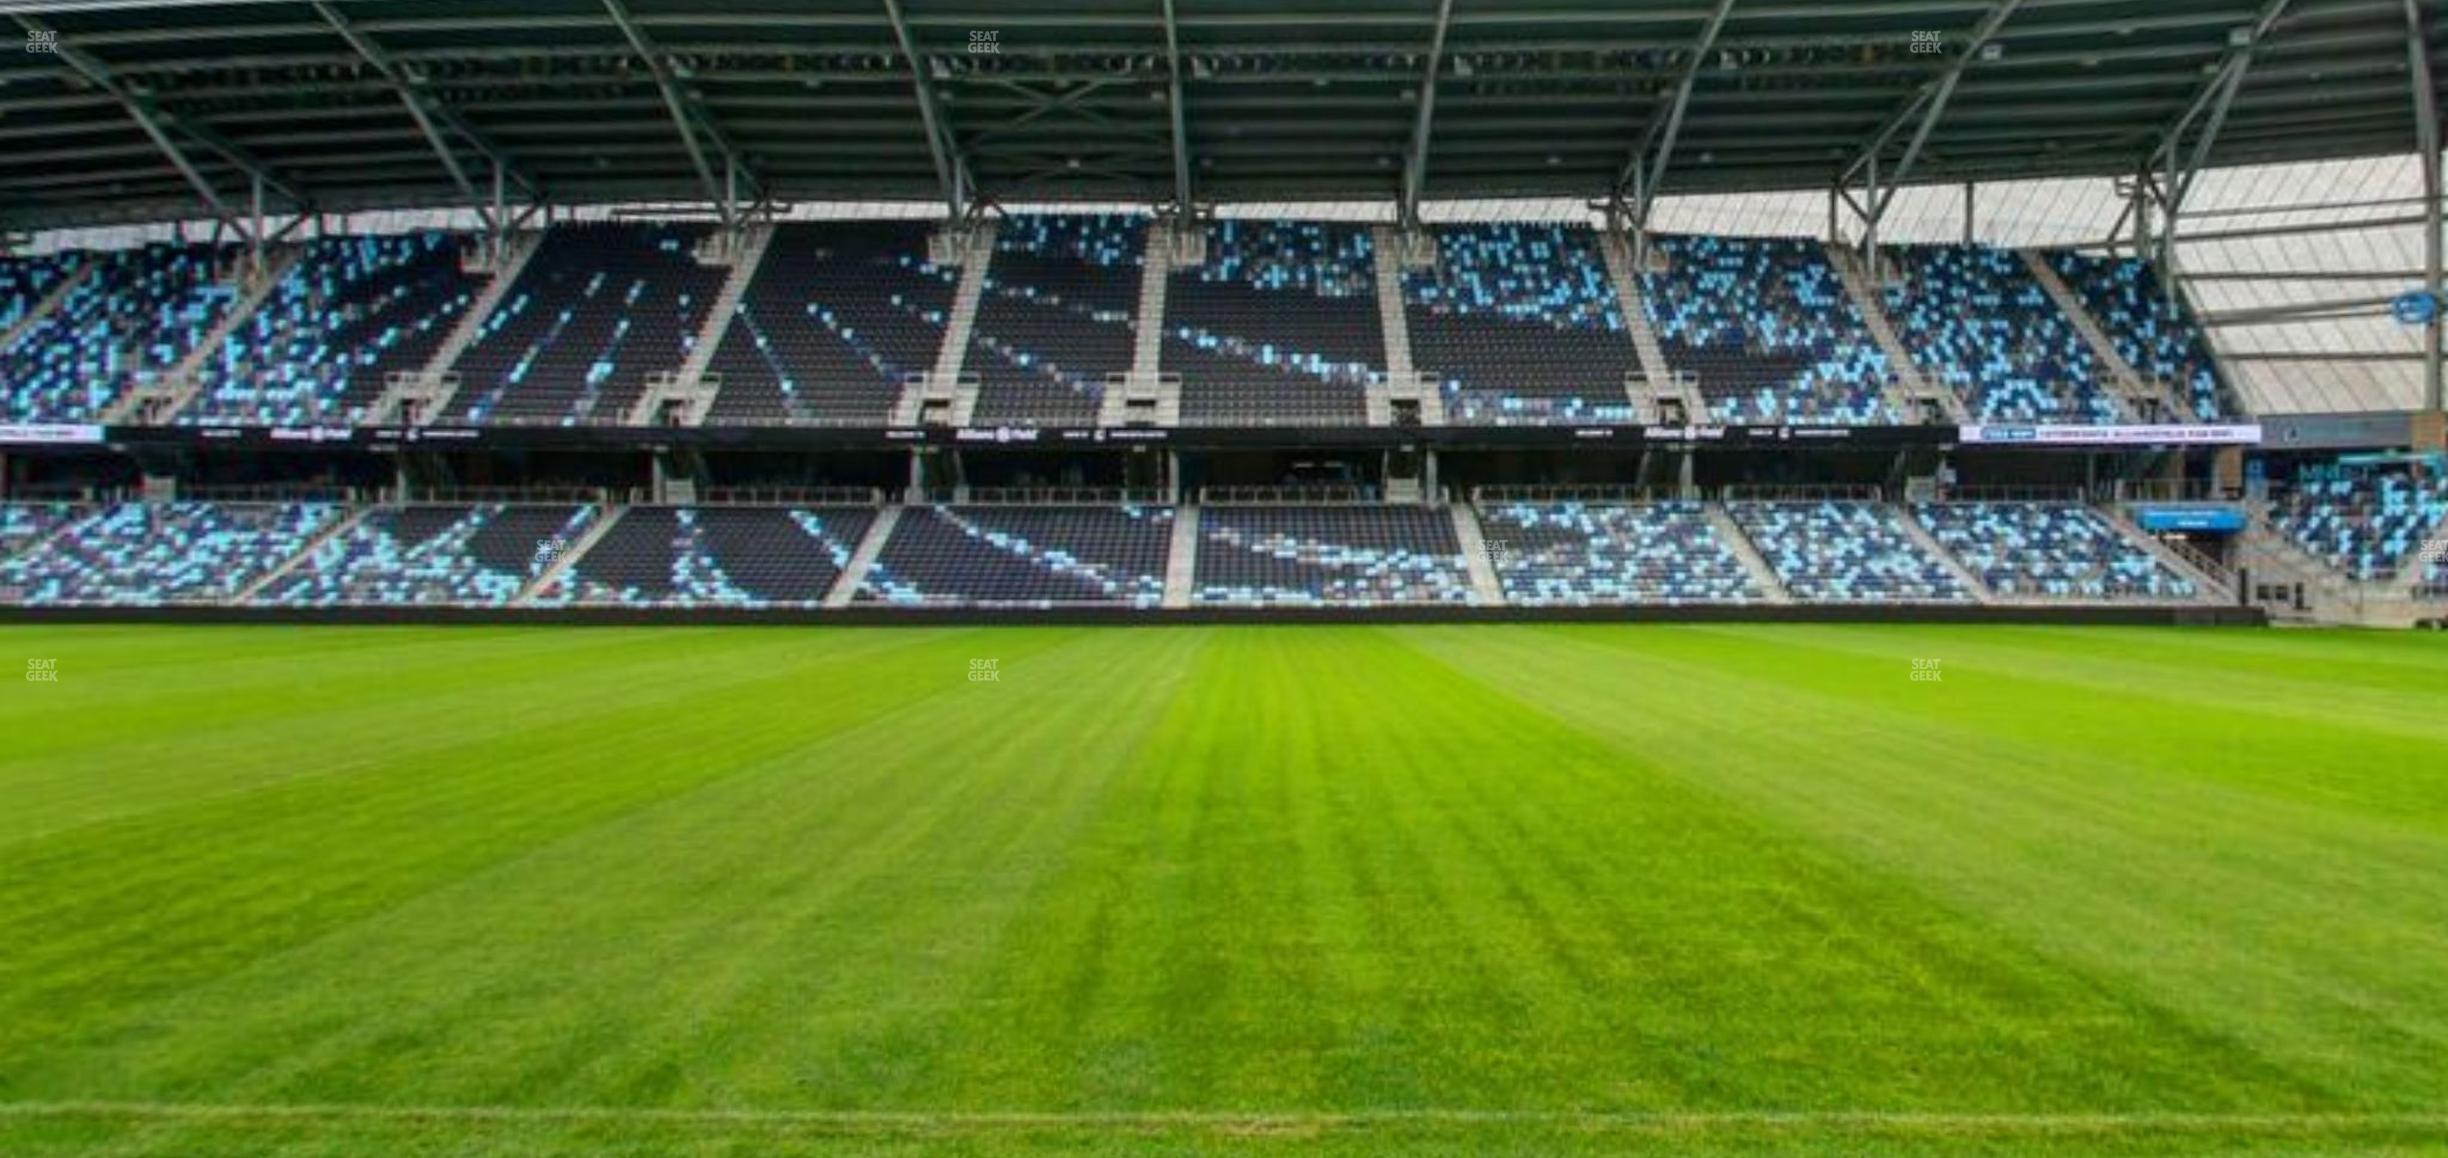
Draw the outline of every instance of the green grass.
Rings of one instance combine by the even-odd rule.
[[[789,630],[82,628],[0,630],[14,657],[57,659],[57,683],[11,683],[0,711],[0,1144],[6,1155],[1063,1153],[2448,1154],[2448,645],[2416,635],[1953,628],[1561,627]],[[1940,682],[1909,679],[1913,659],[1939,660]]]

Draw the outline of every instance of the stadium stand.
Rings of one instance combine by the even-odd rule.
[[[883,426],[890,416],[908,377],[927,373],[937,360],[957,280],[955,272],[926,262],[928,222],[917,221],[791,223],[777,225],[761,266],[746,290],[730,328],[708,365],[722,380],[708,422]]]
[[[236,296],[229,278],[240,251],[234,246],[156,244],[88,256],[97,267],[48,314],[30,322],[0,355],[0,391],[5,391],[5,412],[12,420],[36,422],[87,422],[95,420],[132,389],[178,365],[217,324]]]
[[[702,607],[815,607],[822,604],[875,515],[871,508],[705,507],[648,506],[627,508],[620,520],[567,569],[536,592],[531,601],[540,605]]]
[[[0,257],[0,333],[5,333],[23,322],[30,313],[68,277],[73,275],[84,259],[84,255],[72,251],[53,255],[25,257]]]
[[[1786,587],[1798,599],[1814,602],[1861,603],[1906,602],[1962,602],[1974,598],[1940,560],[1930,556],[1906,534],[1894,509],[1873,503],[1823,501],[1815,502],[1731,502],[1726,509]]]
[[[1099,604],[1154,608],[1162,601],[1174,514],[1169,508],[1129,506],[932,506],[905,510],[860,587],[858,601],[902,606],[1029,607]]]
[[[2114,423],[2120,419],[2113,401],[2100,387],[2101,367],[2077,330],[2014,252],[1992,248],[1936,245],[1896,247],[1885,250],[1900,279],[1885,287],[1885,307],[1920,366],[1963,398],[1967,411],[1980,422]]]
[[[2076,502],[1971,502],[1914,503],[1910,512],[1941,546],[1956,557],[1993,593],[2004,598],[2098,602],[2120,600],[2185,601],[2201,595],[2194,582],[2172,572],[2150,552],[2126,538],[2096,512]]]
[[[577,541],[600,514],[595,506],[471,504],[419,504],[375,509],[346,530],[317,544],[311,556],[256,596],[258,603],[296,607],[369,606],[505,606],[552,564],[558,551]]]
[[[1521,606],[1669,605],[1752,602],[1763,597],[1736,554],[1718,534],[1702,503],[1672,501],[1642,504],[1512,503],[1481,508],[1480,519],[1491,560],[1509,603]]]
[[[2397,577],[2407,559],[2424,545],[2424,537],[2448,518],[2448,478],[2419,478],[2408,467],[2359,467],[2331,466],[2308,469],[2274,503],[2269,521],[2311,553],[2355,579],[2367,581]]]
[[[464,238],[447,232],[427,231],[407,234],[334,237],[313,241],[263,302],[207,356],[198,372],[202,390],[179,420],[308,425],[359,420],[384,388],[386,374],[422,369],[481,290],[481,280],[461,271]]]
[[[1471,581],[1449,513],[1442,510],[1412,506],[1209,506],[1202,510],[1192,596],[1199,604],[1227,606],[1437,604],[1466,604],[1476,601]]]
[[[1897,423],[1904,420],[1885,396],[1894,373],[1829,261],[1825,247],[1813,240],[1703,236],[1659,236],[1653,242],[1667,261],[1666,271],[1641,273],[1643,304],[1671,369],[1693,375],[1715,421],[1725,423],[1791,422],[1837,424]]]
[[[1623,383],[1639,362],[1592,230],[1581,225],[1485,224],[1441,227],[1435,234],[1439,258],[1432,268],[1405,272],[1402,290],[1414,364],[1440,381],[1448,423],[1517,425],[1634,421],[1634,414]]]
[[[1132,370],[1136,309],[1148,219],[1135,215],[1013,215],[1001,221],[965,368],[980,375],[973,425],[1095,425],[1107,376]]]
[[[90,605],[135,606],[229,601],[303,549],[342,516],[341,506],[323,503],[243,505],[202,502],[119,503],[92,511],[40,545],[0,562],[0,598],[30,605]]]
[[[36,546],[79,516],[79,509],[66,503],[0,503],[0,560]]]
[[[2049,255],[2051,265],[2106,331],[2118,352],[2141,376],[2169,383],[2184,398],[2198,419],[2215,422],[2229,413],[2206,336],[2180,302],[2171,304],[2149,262],[2132,257],[2105,257],[2060,250]]]
[[[1170,275],[1160,370],[1181,375],[1181,419],[1184,425],[1290,425],[1359,426],[1367,421],[1366,390],[1385,376],[1383,325],[1378,311],[1371,236],[1364,226],[1315,222],[1224,220],[1207,226],[1204,262]]]
[[[674,370],[684,362],[728,271],[696,261],[695,248],[706,236],[706,227],[689,224],[589,222],[557,225],[550,229],[499,307],[483,320],[479,335],[452,365],[464,381],[454,403],[464,421],[564,424],[620,421],[643,390],[649,373]]]

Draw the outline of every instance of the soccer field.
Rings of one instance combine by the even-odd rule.
[[[14,661],[57,661],[0,700],[0,1152],[12,1155],[1102,1153],[2448,1153],[2448,640],[2417,635],[2000,628],[1466,627],[827,630],[7,628]]]

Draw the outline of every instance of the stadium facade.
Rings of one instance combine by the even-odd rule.
[[[2438,15],[2413,0],[1741,4],[1065,5],[990,19],[937,4],[634,6],[367,2],[17,5],[26,53],[0,72],[11,256],[0,260],[0,600],[13,616],[746,618],[934,622],[945,616],[1643,616],[2437,620],[2448,597],[2448,459],[2442,458]]]

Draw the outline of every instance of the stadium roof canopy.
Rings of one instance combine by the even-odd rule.
[[[2448,24],[2426,0],[1060,0],[620,0],[78,0],[0,3],[26,51],[0,50],[0,227],[28,229],[246,213],[258,186],[275,213],[483,204],[499,168],[509,203],[931,199],[942,203],[1082,201],[1213,202],[1334,198],[1426,199],[1821,189],[1867,176],[1869,157],[1908,183],[2134,174],[2153,160],[2222,165],[2408,153],[2417,142],[2415,60],[2448,81]]]

